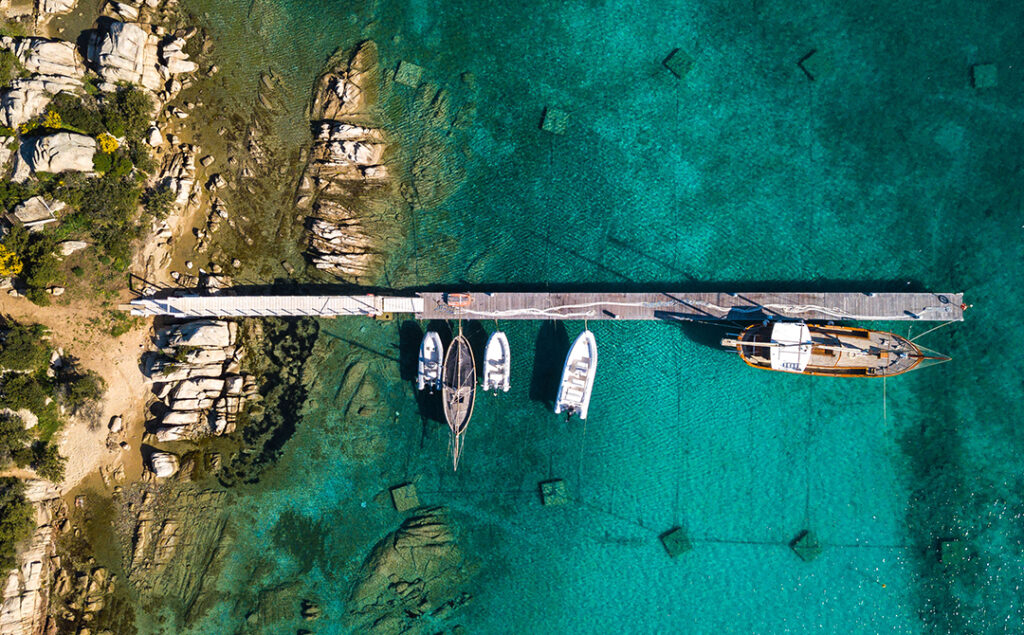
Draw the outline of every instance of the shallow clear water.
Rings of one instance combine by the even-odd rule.
[[[342,614],[351,578],[372,545],[402,520],[386,497],[387,487],[417,477],[422,501],[454,510],[462,544],[479,562],[471,603],[456,618],[473,632],[1017,632],[1022,620],[1018,573],[1024,557],[1021,436],[1012,406],[1022,398],[1020,376],[1006,346],[1020,335],[1020,179],[1022,51],[1018,31],[1024,9],[1017,3],[942,2],[908,9],[875,2],[578,2],[560,3],[233,1],[192,3],[217,38],[227,81],[254,86],[259,70],[273,65],[293,88],[293,122],[280,133],[303,139],[302,108],[320,64],[335,48],[374,38],[386,67],[410,59],[461,108],[476,104],[474,123],[445,140],[444,160],[460,187],[438,205],[414,211],[408,241],[389,261],[384,282],[396,288],[426,285],[656,285],[672,289],[963,290],[974,305],[966,320],[920,340],[955,361],[886,382],[878,382],[801,378],[758,372],[710,346],[724,332],[659,324],[594,323],[601,360],[588,425],[566,424],[550,412],[550,370],[583,323],[566,323],[562,334],[538,323],[505,324],[514,357],[512,392],[479,396],[459,472],[449,470],[446,427],[423,416],[404,369],[418,325],[353,321],[323,322],[326,349],[297,432],[259,487],[244,491],[231,508],[237,533],[229,563],[212,584],[224,596],[213,612],[186,626],[193,632],[227,632],[243,623],[260,590],[296,580],[334,616]],[[385,407],[370,418],[346,415],[345,369],[356,364],[378,383]],[[420,121],[401,118],[414,96],[399,86],[386,104],[391,133],[411,147],[429,131]],[[960,570],[936,564],[937,539],[965,537],[975,557]],[[677,524],[687,528],[696,548],[675,561],[666,556],[657,535]],[[539,505],[538,481],[565,478],[576,501],[558,509]],[[786,544],[804,527],[816,532],[825,550],[811,564],[800,561]],[[570,112],[568,134],[556,137],[537,129],[545,105]],[[660,63],[677,46],[696,59],[691,75],[679,82]],[[1000,85],[987,91],[971,88],[970,66],[997,62]],[[816,48],[825,74],[810,82],[796,62]],[[480,344],[493,324],[467,325]],[[316,632],[341,632],[337,620],[324,619]],[[258,626],[269,634],[299,625],[285,622]]]

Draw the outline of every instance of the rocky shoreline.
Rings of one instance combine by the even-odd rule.
[[[380,90],[380,71],[376,45],[370,40],[361,44],[349,55],[339,54],[318,81],[311,109],[311,124],[314,134],[308,161],[297,191],[296,207],[309,215],[304,219],[312,264],[318,269],[353,282],[367,281],[379,268],[386,241],[393,238],[382,232],[374,232],[371,215],[365,210],[372,199],[386,199],[392,186],[387,160],[388,146],[374,111]]]

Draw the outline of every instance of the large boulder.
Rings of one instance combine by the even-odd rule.
[[[30,37],[20,38],[0,37],[0,48],[11,50],[31,76],[14,80],[8,88],[0,92],[0,118],[5,126],[14,128],[41,114],[55,94],[62,92],[74,92],[82,86],[84,67],[73,43],[64,41]]]
[[[154,451],[149,458],[149,468],[157,478],[166,478],[174,475],[179,470],[179,461],[177,456],[173,454],[159,451]]]
[[[215,320],[197,320],[177,326],[170,335],[167,345],[176,347],[181,346],[208,348],[224,348],[234,344],[236,325],[225,321]]]
[[[103,80],[99,87],[103,90],[114,90],[118,82],[128,82],[140,85],[154,92],[159,92],[172,75],[196,71],[198,66],[187,59],[187,55],[182,50],[185,41],[176,39],[164,44],[154,35],[149,33],[137,24],[130,22],[111,21],[105,30],[97,30],[92,33],[86,48],[86,59]]]
[[[27,78],[14,79],[9,88],[0,92],[0,118],[5,126],[14,128],[42,114],[54,95],[61,92],[72,92],[82,85],[79,79],[58,76],[35,76]]]
[[[73,43],[67,41],[33,37],[14,38],[10,37],[0,37],[0,48],[10,49],[19,59],[22,64],[29,73],[40,75],[57,76],[81,80],[85,70],[81,59]]]
[[[37,4],[40,14],[60,14],[67,13],[73,10],[77,3],[77,0],[38,0]]]
[[[72,171],[91,173],[93,169],[93,158],[97,151],[97,141],[88,135],[68,132],[60,132],[47,135],[24,139],[17,155],[13,181],[25,181],[32,174],[38,172],[58,173]]]

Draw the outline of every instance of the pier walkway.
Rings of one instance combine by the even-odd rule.
[[[615,320],[754,321],[782,319],[852,321],[963,321],[962,294],[821,292],[739,293],[623,293],[477,292],[465,294],[425,292],[407,296],[349,295],[344,296],[260,295],[186,295],[164,298],[138,298],[127,307],[135,315],[163,315],[181,318],[195,317],[302,316],[329,317],[364,315],[409,314],[418,319]]]

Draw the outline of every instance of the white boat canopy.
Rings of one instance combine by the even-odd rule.
[[[771,369],[792,372],[803,372],[810,360],[812,351],[812,343],[810,333],[806,324],[802,323],[780,322],[773,325],[771,337],[771,342],[777,345],[770,348]]]

